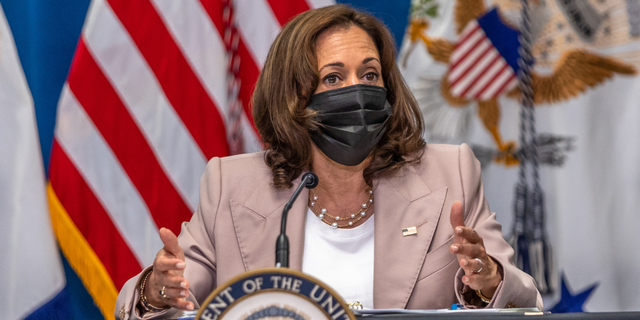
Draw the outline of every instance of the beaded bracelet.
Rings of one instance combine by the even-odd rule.
[[[480,290],[475,290],[476,293],[481,300],[485,303],[489,303],[491,302],[491,298],[488,298],[482,294]]]
[[[144,293],[144,291],[147,279],[151,273],[151,271],[148,271],[143,277],[143,279],[140,288],[140,302],[142,306],[145,310],[147,312],[161,312],[170,308],[169,306],[161,308],[156,307],[149,303]]]

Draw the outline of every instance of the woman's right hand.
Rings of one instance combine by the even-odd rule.
[[[160,228],[159,233],[164,246],[157,254],[153,264],[152,272],[147,281],[145,288],[144,293],[149,303],[154,306],[160,308],[168,306],[184,310],[193,310],[194,304],[185,299],[189,294],[189,290],[190,284],[183,276],[186,265],[185,260],[184,253],[178,242],[176,235],[171,230],[164,228]],[[164,298],[161,294],[164,285]]]

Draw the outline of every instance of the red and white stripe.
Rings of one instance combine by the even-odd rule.
[[[199,180],[209,158],[229,155],[229,92],[227,88],[228,57],[224,41],[223,5],[221,0],[93,0],[59,104],[50,169],[51,184],[62,205],[101,261],[119,290],[127,279],[151,263],[162,245],[157,233],[158,227],[167,227],[178,234],[181,221],[189,220],[197,205]],[[242,102],[241,125],[245,152],[261,150],[259,138],[251,117],[248,103],[254,85],[272,42],[283,24],[295,15],[308,9],[333,4],[333,0],[238,0],[234,3],[238,40],[237,54],[240,62],[238,71],[238,101]]]
[[[497,96],[506,90],[510,90],[517,85],[517,78],[513,70],[493,45],[475,19],[467,25],[460,36],[460,40],[457,44],[451,56],[449,68],[448,80],[452,96],[473,100],[489,100]]]

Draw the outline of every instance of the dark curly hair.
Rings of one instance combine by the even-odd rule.
[[[346,28],[353,26],[361,28],[371,37],[377,48],[381,62],[381,71],[387,91],[387,99],[391,105],[393,112],[386,126],[386,132],[372,152],[372,161],[363,174],[365,181],[371,186],[373,178],[388,175],[408,163],[418,162],[426,143],[422,137],[423,121],[417,104],[400,73],[396,64],[396,55],[393,37],[383,23],[374,17],[344,5],[334,5],[303,12],[284,26],[272,45],[263,68],[257,81],[252,98],[253,114],[256,126],[266,147],[265,162],[271,169],[273,176],[273,186],[277,188],[291,188],[293,180],[299,176],[305,168],[311,168],[312,152],[309,131],[317,129],[312,112],[306,108],[319,83],[319,77],[316,53],[316,39],[323,32],[333,27]]]

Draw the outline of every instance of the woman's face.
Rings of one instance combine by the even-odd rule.
[[[320,81],[315,93],[319,93],[325,91],[358,84],[374,85],[384,87],[384,81],[381,75],[381,64],[378,51],[371,37],[362,29],[354,25],[346,29],[337,27],[330,29],[320,34],[316,41],[316,53],[318,62]]]

